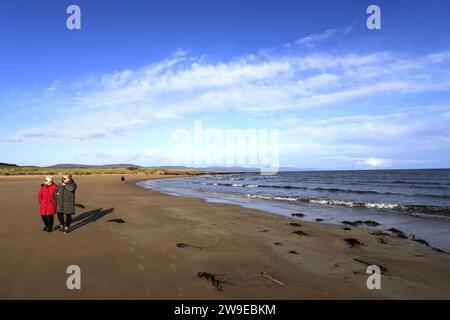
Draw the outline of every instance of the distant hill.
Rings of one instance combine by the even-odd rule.
[[[194,167],[180,166],[153,166],[150,168],[156,168],[170,170],[179,170],[177,169],[186,170],[198,170],[211,171],[250,172],[259,172],[260,168],[252,168],[236,166],[229,166],[231,167],[223,166]],[[57,164],[47,167],[50,168],[112,168],[128,168],[132,167],[137,168],[146,168],[141,166],[133,164],[116,164],[96,165],[74,164]],[[302,171],[302,169],[291,167],[280,167],[277,171]]]
[[[181,169],[192,170],[192,169],[208,171],[230,171],[237,172],[235,171],[242,172],[254,172],[259,170],[258,168],[254,168],[234,167],[218,166],[198,167],[175,166],[174,166],[159,166],[156,168],[165,169]]]
[[[18,166],[16,164],[2,163],[0,161],[0,166],[16,166],[14,167]]]
[[[259,172],[261,168],[253,168],[234,166],[235,167],[219,166],[197,167],[174,166],[173,166],[161,166],[157,168],[166,169],[197,169],[209,171],[223,171],[244,172]],[[307,171],[311,169],[301,169],[293,167],[280,167],[279,166],[278,171],[284,171],[282,172],[289,171]]]
[[[141,166],[132,164],[115,164],[97,165],[93,165],[75,164],[57,164],[47,167],[50,168],[130,168],[128,167],[142,168]]]

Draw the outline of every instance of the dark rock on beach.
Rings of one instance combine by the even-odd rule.
[[[343,224],[345,224],[353,226],[358,226],[362,224],[364,222],[360,220],[356,221],[342,221]]]
[[[380,224],[374,221],[368,220],[367,220],[363,222],[366,225],[372,227],[380,226]]]
[[[404,239],[407,239],[407,236],[400,230],[395,228],[391,228],[386,231],[389,231],[395,235],[396,237]]]
[[[294,213],[290,215],[293,217],[302,217],[306,216],[302,213]]]
[[[389,234],[381,231],[373,231],[369,233],[372,235],[377,236],[389,236]]]
[[[435,251],[442,253],[448,254],[449,253],[441,249],[434,247],[432,247],[432,250]]]
[[[426,241],[422,239],[413,239],[413,241],[423,244],[428,247],[431,247],[429,243]]]
[[[364,221],[358,220],[356,221],[342,221],[343,224],[347,224],[353,226],[359,226],[364,224],[365,225],[371,227],[375,227],[380,225],[380,224],[374,221],[368,220]]]

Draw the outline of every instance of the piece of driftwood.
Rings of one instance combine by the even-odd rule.
[[[387,267],[384,265],[377,263],[379,262],[368,260],[370,259],[363,258],[365,259],[361,258],[357,257],[358,258],[353,258],[354,261],[357,262],[364,264],[367,266],[375,265],[379,267],[382,274],[387,274],[388,272]]]
[[[284,286],[284,283],[280,281],[275,279],[271,276],[265,272],[261,272],[261,276],[262,276],[267,279],[268,279],[273,282],[279,285]]]
[[[180,248],[184,248],[189,247],[196,248],[201,250],[203,248],[198,246],[197,246],[184,243],[177,243],[176,246]]]
[[[126,223],[124,222],[126,221],[121,218],[117,218],[115,219],[111,219],[106,222],[124,223]]]

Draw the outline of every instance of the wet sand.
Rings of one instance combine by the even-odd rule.
[[[73,225],[74,230],[68,234],[43,232],[38,210],[37,193],[42,177],[0,177],[0,208],[2,216],[0,227],[0,298],[5,299],[420,299],[450,299],[450,255],[434,251],[422,244],[390,235],[380,236],[370,234],[370,230],[351,226],[349,231],[340,226],[306,222],[299,218],[290,219],[259,211],[226,204],[208,203],[200,199],[170,196],[136,186],[135,182],[151,178],[143,176],[128,176],[128,184],[121,184],[118,175],[74,177],[78,185],[77,202],[86,208],[78,208]],[[367,290],[366,263],[380,265],[388,269],[381,277],[381,290]],[[66,286],[66,267],[77,264],[81,269],[81,290],[68,290]],[[217,290],[207,279],[197,277],[198,272],[217,274],[224,282],[222,291]],[[355,238],[365,245],[349,247],[344,238]],[[177,242],[200,247],[178,247]],[[121,217],[126,223],[107,222]],[[302,230],[307,235],[297,235],[294,231]],[[269,275],[276,281],[262,276],[261,271]],[[302,226],[294,226],[289,224],[298,222]]]

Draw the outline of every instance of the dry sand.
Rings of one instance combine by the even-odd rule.
[[[434,251],[419,243],[390,236],[373,236],[365,229],[351,227],[351,231],[323,223],[308,223],[296,218],[289,219],[263,212],[231,205],[208,203],[200,199],[170,196],[136,186],[135,182],[152,177],[128,176],[128,184],[120,184],[118,175],[74,177],[78,183],[77,202],[84,205],[84,209],[78,209],[73,225],[75,229],[70,234],[45,233],[38,212],[37,193],[42,177],[0,177],[0,209],[2,217],[0,225],[0,298],[5,299],[371,299],[450,298],[450,255]],[[356,259],[385,266],[388,273],[381,275],[381,290],[367,290],[366,264],[353,260]],[[66,286],[66,267],[77,264],[81,269],[81,290],[68,290]],[[223,291],[219,291],[206,280],[196,276],[201,271],[217,274],[224,280]],[[352,248],[348,247],[343,238],[356,238],[366,245]],[[263,271],[284,284],[283,286],[261,276]],[[186,243],[203,248],[178,248],[176,243]],[[116,218],[122,218],[127,222],[120,224],[107,221]],[[306,237],[293,234],[296,230],[305,231]],[[301,223],[301,227],[290,226],[291,222]],[[294,249],[298,254],[288,253]],[[387,244],[380,243],[382,237]]]

